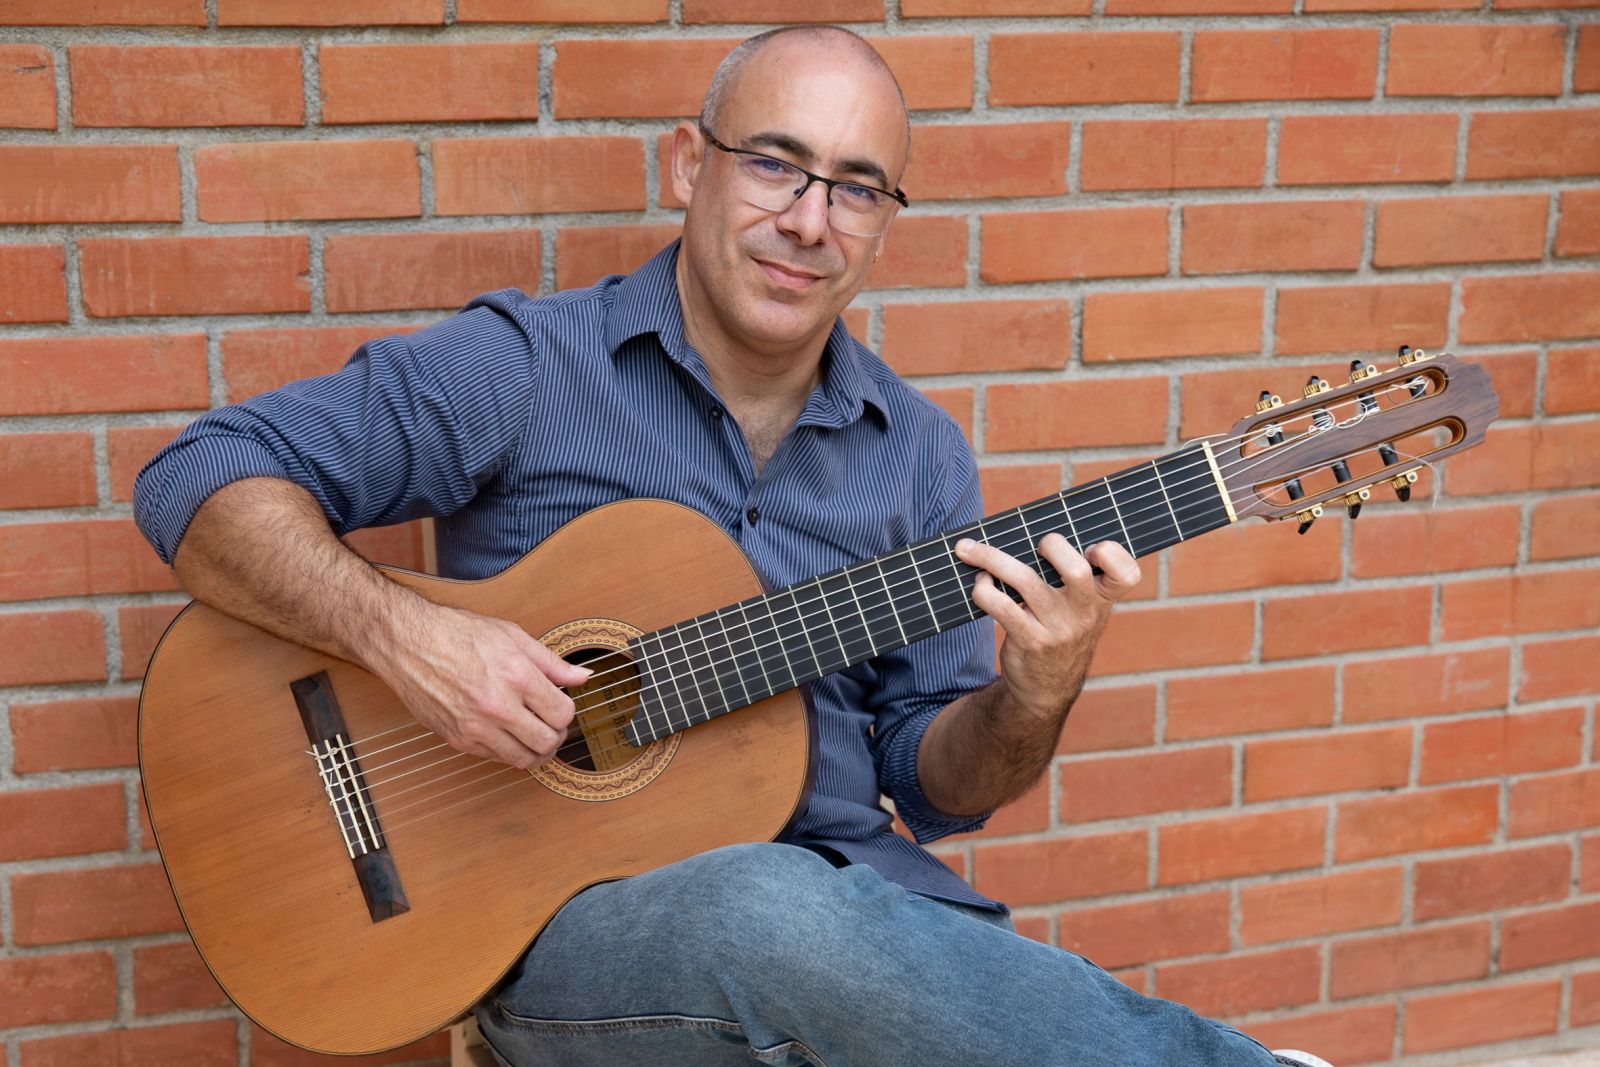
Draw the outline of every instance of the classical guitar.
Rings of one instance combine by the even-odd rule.
[[[595,670],[575,696],[579,717],[557,759],[530,772],[456,753],[415,722],[391,692],[359,667],[276,638],[197,603],[186,607],[167,630],[148,669],[139,710],[139,749],[144,793],[161,855],[189,933],[222,988],[253,1021],[291,1043],[324,1052],[359,1054],[405,1044],[457,1019],[511,967],[559,906],[588,885],[645,871],[717,846],[775,837],[806,799],[810,733],[800,687],[821,676],[976,618],[971,571],[952,554],[959,535],[990,541],[1060,581],[1031,546],[1052,530],[1080,546],[1113,538],[1141,556],[1253,516],[1311,523],[1329,506],[1358,510],[1373,490],[1393,487],[1405,498],[1422,467],[1481,440],[1499,405],[1485,371],[1469,362],[1403,350],[1401,365],[1383,372],[1359,362],[1340,388],[1316,378],[1290,403],[1269,394],[1227,433],[932,539],[770,592],[735,545],[713,522],[680,505],[654,500],[621,501],[576,518],[496,578],[462,583],[395,569],[388,576],[434,600],[513,620],[559,653]]]

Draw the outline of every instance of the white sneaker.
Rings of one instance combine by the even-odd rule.
[[[1278,1062],[1286,1067],[1334,1067],[1331,1063],[1317,1056],[1300,1050],[1286,1049],[1282,1050],[1273,1050],[1273,1054],[1277,1058]]]

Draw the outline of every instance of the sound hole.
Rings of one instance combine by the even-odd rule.
[[[575,720],[560,751],[560,761],[579,771],[606,773],[626,766],[639,758],[643,750],[628,744],[623,731],[638,707],[639,680],[634,665],[624,652],[614,648],[587,646],[566,651],[566,660],[595,672],[582,686],[567,689],[576,706]]]

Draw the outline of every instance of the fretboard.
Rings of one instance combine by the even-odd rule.
[[[973,620],[983,614],[970,597],[977,570],[960,561],[953,548],[962,537],[982,541],[1015,556],[1053,586],[1062,584],[1054,568],[1036,553],[1039,540],[1055,531],[1080,550],[1102,541],[1115,541],[1140,557],[1229,524],[1232,518],[1225,493],[1205,446],[1193,446],[917,543],[643,635],[631,643],[641,680],[641,706],[625,730],[630,744],[641,745]]]

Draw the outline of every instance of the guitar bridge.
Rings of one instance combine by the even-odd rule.
[[[326,671],[293,681],[290,686],[308,736],[324,788],[372,918],[375,923],[410,910],[355,751],[346,736],[347,729]]]

